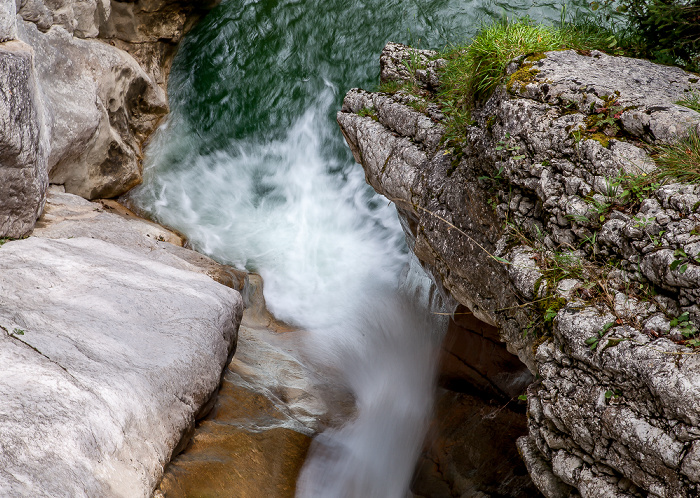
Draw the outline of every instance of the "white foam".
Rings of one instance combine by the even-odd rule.
[[[209,155],[196,157],[191,164],[175,169],[159,168],[158,177],[148,177],[145,186],[135,192],[133,199],[165,223],[184,232],[195,247],[221,261],[256,270],[264,277],[267,306],[280,319],[300,325],[311,332],[305,356],[342,374],[342,382],[354,392],[359,415],[342,428],[324,433],[315,443],[299,484],[299,496],[328,498],[333,496],[382,497],[403,496],[407,491],[432,405],[435,337],[430,331],[436,327],[412,296],[426,280],[415,279],[411,291],[399,294],[399,278],[409,259],[395,209],[366,185],[362,168],[349,162],[343,164],[323,153],[338,136],[327,129],[326,115],[335,104],[334,89],[329,85],[317,101],[294,124],[283,139],[267,143],[239,142]],[[181,139],[172,139],[173,128],[162,130],[150,149],[151,162],[164,159],[197,138],[179,122]]]

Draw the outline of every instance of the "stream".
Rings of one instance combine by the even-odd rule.
[[[225,0],[186,36],[175,60],[169,83],[171,113],[153,137],[146,151],[143,185],[134,190],[130,200],[156,220],[185,234],[194,248],[221,262],[262,275],[267,306],[277,319],[309,332],[302,347],[310,362],[338,372],[338,381],[355,399],[357,417],[316,437],[298,481],[297,497],[405,497],[433,407],[435,357],[444,325],[430,311],[434,305],[427,278],[411,258],[394,207],[365,184],[363,169],[354,162],[334,119],[347,90],[352,87],[375,88],[378,83],[379,54],[388,40],[434,49],[471,38],[481,23],[494,16],[528,14],[535,19],[559,19],[561,5],[520,0],[506,3],[457,0]]]

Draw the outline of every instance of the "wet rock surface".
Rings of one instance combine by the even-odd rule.
[[[198,424],[193,434],[184,441],[185,450],[168,465],[156,495],[166,498],[198,496],[237,497],[295,497],[297,478],[305,460],[312,438],[324,428],[340,424],[354,414],[354,399],[322,376],[310,370],[303,358],[298,358],[299,348],[297,343],[304,340],[305,331],[294,329],[276,320],[267,312],[262,295],[262,281],[258,275],[248,275],[247,304],[239,332],[238,350],[224,374],[221,388],[211,413]]]
[[[442,390],[438,395],[435,412],[426,443],[426,449],[421,456],[411,488],[415,496],[428,498],[449,497],[472,497],[485,498],[491,496],[519,498],[537,498],[542,496],[533,484],[513,442],[527,433],[527,426],[522,407],[518,408],[509,404],[487,401],[482,397]]]
[[[443,131],[439,109],[428,103],[423,114],[407,104],[417,97],[400,92],[393,95],[350,90],[337,119],[356,159],[364,166],[370,185],[396,203],[414,251],[436,280],[479,319],[498,328],[503,341],[539,379],[528,388],[528,435],[519,440],[519,449],[536,485],[546,497],[624,497],[635,496],[690,497],[698,494],[694,461],[697,442],[697,357],[686,342],[698,325],[697,266],[700,188],[673,182],[649,188],[632,200],[624,191],[631,179],[651,172],[656,167],[648,152],[650,144],[668,143],[700,124],[700,114],[675,103],[699,87],[697,78],[678,69],[595,52],[558,51],[514,60],[493,96],[476,107],[462,143],[448,146],[440,142]],[[427,91],[436,85],[421,75],[390,71],[398,49],[392,45],[383,54],[382,74],[395,79],[412,78]],[[555,273],[555,263],[572,271]]]
[[[449,324],[441,349],[438,368],[439,384],[452,391],[463,392],[481,395],[487,399],[511,400],[522,394],[534,378],[518,357],[507,351],[504,343],[500,341],[498,329],[477,319],[462,306],[458,306]]]

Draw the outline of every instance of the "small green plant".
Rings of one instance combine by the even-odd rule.
[[[500,167],[495,174],[494,174],[490,176],[483,175],[478,177],[478,180],[484,181],[491,182],[495,185],[497,185],[504,181],[504,177],[502,176],[504,169],[504,167]]]
[[[657,247],[661,246],[662,242],[662,238],[663,236],[666,232],[666,230],[660,230],[658,234],[657,235],[649,234],[648,235],[650,240],[655,247]]]
[[[693,257],[689,257],[684,250],[679,248],[675,250],[673,254],[674,258],[670,265],[671,271],[678,271],[678,273],[683,274],[687,271],[688,265],[691,262],[700,263],[700,253]]]
[[[700,345],[700,339],[696,338],[698,330],[690,319],[689,312],[684,312],[684,313],[675,318],[670,321],[670,326],[678,328],[684,338],[688,340],[688,344],[694,347]]]
[[[402,81],[388,80],[390,81],[385,81],[381,83],[377,88],[377,92],[383,93],[394,94],[408,86],[406,82]]]
[[[622,391],[618,388],[613,388],[615,389],[608,390],[604,393],[605,399],[608,400],[615,400],[621,396],[622,395]]]
[[[519,151],[522,147],[515,145],[511,145],[506,141],[510,138],[510,134],[506,134],[505,140],[498,141],[498,145],[493,150],[500,151],[505,151],[511,153]],[[526,155],[515,155],[511,158],[515,160],[520,160],[526,157]]]
[[[505,139],[507,140],[502,140],[498,141],[498,145],[494,148],[497,151],[505,150],[510,152],[517,151],[521,149],[521,147],[508,145],[507,141],[510,137],[510,135],[506,133]]]
[[[696,112],[700,112],[700,93],[695,90],[690,90],[684,98],[676,102],[676,104],[684,106],[696,111]]]
[[[608,330],[614,326],[616,322],[608,322],[599,330],[598,330],[594,336],[592,336],[585,340],[585,344],[589,346],[592,351],[593,351],[597,348],[600,341]]]
[[[26,331],[22,329],[18,328],[14,328],[12,333],[9,335],[15,335],[19,336],[20,335],[24,335]]]
[[[361,117],[369,117],[374,120],[378,122],[378,115],[374,107],[364,107],[358,111],[357,115]]]
[[[424,99],[420,98],[419,98],[415,100],[411,100],[406,104],[410,107],[419,112],[424,113],[426,112],[428,105],[428,101]]]
[[[691,183],[700,183],[700,138],[696,129],[691,129],[686,136],[669,145],[663,145],[656,148],[657,156],[655,159],[659,169],[657,175],[659,179],[663,180],[668,179]]]
[[[427,68],[425,64],[422,59],[420,54],[416,46],[416,50],[410,50],[408,59],[405,58],[401,61],[403,65],[408,71],[412,78],[415,76],[416,71]]]
[[[635,228],[644,229],[651,225],[655,221],[656,217],[647,217],[643,215],[639,215],[637,216],[633,216],[634,226]]]
[[[528,397],[527,394],[523,394],[518,396],[518,400],[523,401],[527,401]]]
[[[619,194],[618,198],[623,205],[627,204],[631,204],[635,205],[640,203],[651,196],[653,192],[657,190],[661,185],[655,175],[649,175],[645,173],[641,173],[636,175],[627,173],[621,170],[618,176],[612,180],[612,184],[616,187],[620,187],[622,190]]]
[[[594,109],[594,113],[586,118],[586,123],[588,127],[587,132],[592,133],[602,132],[609,137],[615,136],[620,130],[620,118],[624,109],[615,99],[610,99],[601,107]]]

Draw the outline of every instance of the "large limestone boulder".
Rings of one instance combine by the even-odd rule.
[[[161,478],[163,467],[180,448],[196,421],[210,409],[224,369],[235,348],[243,304],[239,293],[211,279],[225,274],[216,262],[170,243],[183,243],[176,234],[118,209],[114,203],[94,203],[52,187],[45,211],[30,239],[7,242],[0,247],[0,375],[4,379],[0,388],[0,496],[149,496]],[[242,283],[229,272],[227,282]]]
[[[88,238],[58,239],[33,238],[5,243],[0,250],[0,338],[1,412],[0,493],[4,496],[148,496],[161,476],[162,468],[219,383],[220,376],[235,343],[242,306],[240,295],[203,275],[169,266],[106,242]]]
[[[47,174],[48,140],[47,130],[44,121],[43,108],[33,65],[34,58],[31,47],[19,41],[0,42],[0,237],[12,237],[17,238],[25,235],[31,230],[43,207],[48,180]],[[4,13],[0,18],[0,22],[5,23]],[[9,36],[14,35],[10,29]]]
[[[47,111],[51,143],[51,151],[48,164],[51,182],[65,185],[66,190],[88,199],[116,197],[141,182],[141,144],[167,110],[165,94],[149,77],[132,57],[120,50],[96,40],[84,40],[73,37],[63,27],[55,26],[43,34],[33,23],[24,23],[20,28],[20,38],[32,46],[36,54],[35,61],[36,71]]]

